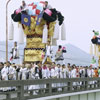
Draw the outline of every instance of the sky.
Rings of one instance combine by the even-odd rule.
[[[89,53],[90,45],[92,36],[93,36],[92,30],[100,31],[100,0],[47,0],[51,6],[55,8],[62,13],[65,18],[65,20],[64,22],[66,26],[66,41],[62,41],[60,40],[59,39],[58,44],[65,44],[69,43],[74,45],[78,47],[88,53]],[[6,21],[5,22],[6,17],[5,6],[7,0],[0,0],[0,10],[1,8],[0,20],[1,24],[0,25],[0,41],[5,41],[6,33],[5,29],[5,25]],[[21,4],[21,0],[11,0],[11,1],[8,6],[8,23],[10,23],[10,17],[14,10],[18,8],[19,8],[20,4]],[[14,23],[15,27],[14,28],[14,41],[17,41],[19,37],[17,27],[18,29],[18,27],[17,23]],[[40,1],[38,0],[25,0],[27,3],[35,1]]]

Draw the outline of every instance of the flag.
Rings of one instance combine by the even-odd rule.
[[[21,23],[26,25],[29,26],[30,26],[31,21],[31,17],[28,15],[22,14],[21,17]]]
[[[43,14],[44,13],[40,13],[37,18],[36,25],[39,25],[41,21]]]

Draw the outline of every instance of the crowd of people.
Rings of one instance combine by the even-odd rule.
[[[100,77],[100,68],[92,68],[92,66],[82,66],[70,65],[70,63],[67,64],[67,67],[65,64],[61,65],[59,64],[55,64],[55,62],[54,62],[51,64],[43,64],[40,62],[33,63],[29,64],[28,63],[20,65],[13,63],[12,65],[9,61],[5,63],[2,63],[1,61],[0,66],[0,80],[20,80],[35,79],[42,79],[57,78],[74,78],[89,77]]]
[[[99,66],[98,68],[92,68],[92,66],[76,66],[75,64],[71,65],[68,62],[67,66],[63,64],[64,65],[56,64],[54,61],[51,65],[51,63],[46,64],[42,64],[42,62],[38,62],[29,64],[30,63],[24,63],[20,65],[18,64],[12,63],[12,65],[9,61],[4,63],[0,62],[0,81],[7,80],[5,81],[10,80],[26,80],[43,79],[58,79],[62,78],[66,79],[71,78],[77,78],[94,77],[100,77],[100,70]],[[29,89],[27,90],[35,89],[46,88],[46,84],[42,84],[44,85],[31,85],[26,87],[25,85],[24,88],[25,89]],[[2,88],[0,86],[0,91],[4,91],[4,92],[9,90],[13,90],[17,89],[16,87],[12,87]],[[52,87],[57,87],[58,85],[61,86],[67,85],[67,83],[52,83]],[[77,83],[78,85],[80,84],[81,86],[82,82],[79,83],[80,82],[73,82],[73,86],[77,86]],[[61,91],[61,88],[60,89]]]

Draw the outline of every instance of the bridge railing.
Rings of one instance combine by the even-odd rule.
[[[3,92],[1,91],[0,94],[0,100],[26,100],[36,98],[49,96],[54,95],[64,94],[69,93],[83,91],[98,89],[100,89],[100,78],[72,78],[70,79],[41,79],[35,80],[37,79],[33,80],[24,80],[8,81],[0,81],[0,90],[2,90],[3,90]],[[16,90],[14,91],[8,91],[8,90],[12,89],[11,88]]]

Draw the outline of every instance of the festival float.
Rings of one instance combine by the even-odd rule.
[[[100,36],[98,31],[93,30],[94,35],[91,40],[92,43],[90,49],[90,54],[92,54],[93,56],[93,45],[94,47],[94,54],[95,56],[99,58],[98,63],[100,67]],[[94,60],[94,56],[92,60],[93,64],[96,63],[95,58]]]
[[[62,29],[61,35],[61,39],[64,40],[65,40],[66,34],[64,30],[65,29],[64,22],[64,17],[61,13],[61,12],[54,8],[48,6],[48,2],[47,1],[33,2],[30,4],[26,4],[23,0],[23,6],[22,6],[18,9],[14,11],[14,12],[11,16],[12,20],[20,25],[18,25],[20,36],[21,41],[23,41],[22,33],[23,31],[26,36],[26,47],[24,49],[24,62],[33,62],[40,61],[42,62],[44,58],[46,51],[46,46],[49,40],[51,46],[53,45],[57,45],[57,41],[59,38],[59,33],[60,35],[59,28],[61,26],[62,26],[61,31]],[[10,39],[12,39],[13,34],[12,29],[13,31],[13,25],[11,22],[10,29]],[[51,59],[49,58],[45,59],[48,60],[50,63]]]

